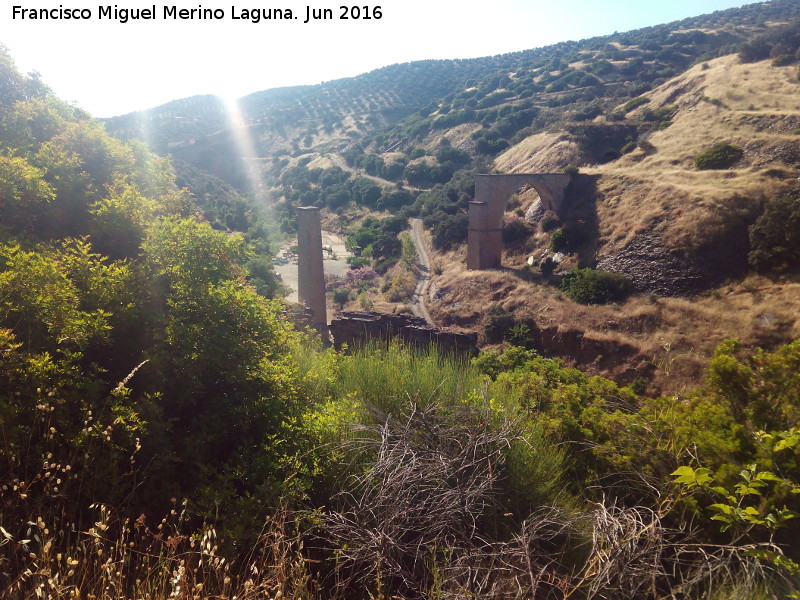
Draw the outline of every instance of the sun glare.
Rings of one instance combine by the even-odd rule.
[[[239,158],[242,162],[244,172],[247,178],[249,186],[256,200],[264,204],[270,199],[262,180],[260,165],[261,160],[256,151],[250,128],[242,112],[241,102],[236,98],[223,97],[222,99],[229,127]]]

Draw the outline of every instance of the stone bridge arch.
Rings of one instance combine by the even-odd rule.
[[[571,180],[571,175],[563,173],[545,173],[541,174],[523,174],[477,175],[475,183],[475,200],[469,204],[469,217],[467,269],[482,269],[497,268],[501,266],[502,240],[502,224],[505,207],[510,196],[523,185],[531,185],[539,194],[544,208],[560,213],[564,200],[564,193]]]

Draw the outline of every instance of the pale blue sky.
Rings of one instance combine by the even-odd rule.
[[[664,23],[745,4],[738,0],[488,0],[477,1],[383,0],[359,6],[381,6],[381,20],[338,20],[343,2],[279,0],[181,2],[145,0],[116,0],[119,8],[155,7],[157,19],[126,23],[97,18],[99,3],[83,0],[4,0],[0,9],[0,42],[6,45],[22,71],[37,70],[56,93],[101,118],[150,107],[178,98],[205,93],[234,97],[273,87],[307,84],[351,76],[394,63],[437,58],[468,58],[528,49],[571,39],[575,40]],[[82,8],[91,10],[91,20],[36,21],[12,19],[13,4],[31,8]],[[163,19],[164,6],[219,8],[225,13],[222,20],[175,21]],[[252,22],[231,19],[232,5],[236,12],[256,7],[292,9],[298,20]],[[306,7],[333,9],[334,20],[305,23]]]

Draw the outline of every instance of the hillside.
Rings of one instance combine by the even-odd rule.
[[[600,372],[626,371],[634,378],[638,360],[647,365],[670,363],[668,368],[660,367],[656,377],[671,390],[697,378],[706,359],[721,340],[733,335],[754,346],[785,342],[800,336],[800,282],[796,271],[776,278],[748,273],[749,227],[766,205],[786,196],[798,197],[800,98],[796,66],[775,67],[768,61],[746,64],[731,55],[698,65],[651,91],[647,105],[652,111],[667,106],[677,107],[670,126],[647,136],[646,150],[640,147],[611,162],[582,169],[587,176],[600,176],[587,204],[591,212],[577,215],[597,231],[567,262],[593,264],[609,270],[628,273],[642,295],[612,307],[584,306],[567,299],[557,288],[526,280],[525,259],[533,255],[539,262],[549,251],[551,235],[538,230],[521,248],[509,249],[504,257],[509,272],[476,273],[463,270],[464,253],[441,257],[455,266],[433,281],[438,288],[432,311],[439,322],[474,326],[483,322],[484,303],[473,299],[488,297],[538,329],[558,328],[564,341],[549,341],[547,352],[591,364]],[[556,169],[571,138],[569,132],[529,136],[497,158],[494,167],[502,173]],[[695,168],[695,157],[722,140],[742,147],[744,156],[730,169],[705,171]],[[534,200],[529,193],[520,195],[523,210]],[[582,350],[592,339],[600,344],[598,351]],[[636,121],[639,108],[628,113],[625,121]],[[690,299],[669,297],[703,292]],[[576,157],[572,152],[565,159],[572,163]],[[628,349],[619,354],[614,344]]]
[[[146,137],[157,150],[172,153],[182,182],[199,195],[195,182],[204,170],[272,205],[274,222],[289,236],[294,232],[294,206],[315,204],[326,208],[326,226],[350,237],[357,265],[377,268],[373,285],[330,282],[345,306],[403,312],[414,287],[415,269],[398,262],[403,247],[397,236],[408,217],[421,217],[436,255],[430,310],[439,324],[484,329],[490,305],[496,304],[532,329],[539,350],[626,380],[646,378],[662,389],[675,389],[698,379],[702,365],[720,340],[735,334],[751,345],[773,346],[798,336],[795,271],[776,273],[749,265],[750,231],[767,206],[797,195],[798,123],[795,19],[800,18],[798,3],[778,0],[629,32],[499,56],[459,61],[428,61],[390,66],[358,77],[309,86],[264,91],[241,99],[232,114],[219,98],[197,97],[106,121],[106,128],[120,137]],[[473,199],[473,174],[560,171],[571,164],[580,167],[568,213],[560,216],[559,235],[572,237],[552,278],[538,268],[551,255],[552,235],[537,224],[542,215],[532,210],[525,225],[519,220],[536,199],[533,190],[521,190],[509,205],[507,245],[503,272],[469,273],[463,269],[468,202]],[[629,275],[636,295],[611,307],[575,304],[559,290],[559,278],[572,267],[594,267]],[[742,149],[743,154],[731,168],[699,171],[694,160],[719,142]],[[668,374],[656,366],[664,353],[678,360]],[[592,342],[565,342],[562,338],[594,340],[600,345],[591,351]],[[464,295],[464,279],[476,288]],[[227,227],[236,225],[228,208]]]
[[[602,112],[603,98],[632,98],[690,65],[697,58],[734,51],[738,44],[769,21],[800,17],[797,5],[789,0],[725,11],[636,31],[480,59],[417,62],[393,65],[356,77],[315,85],[262,91],[240,99],[237,107],[257,158],[265,160],[264,176],[273,182],[281,172],[270,162],[277,156],[299,156],[311,152],[339,152],[351,145],[371,146],[382,153],[398,146],[407,153],[433,128],[433,133],[466,122],[485,123],[487,145],[497,148],[499,139],[509,139],[518,129],[550,125],[562,113],[584,120]],[[230,132],[231,116],[221,98],[202,96],[175,101],[159,107],[106,120],[108,131],[120,137],[146,139],[156,151],[167,152],[245,187],[241,166],[229,159],[217,165],[210,160],[215,152],[238,158]],[[532,107],[544,111],[543,120],[533,121]],[[511,124],[491,128],[498,116]]]

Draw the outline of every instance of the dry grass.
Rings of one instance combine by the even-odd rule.
[[[450,129],[444,130],[437,136],[432,132],[426,139],[426,146],[431,147],[435,147],[439,145],[442,139],[447,139],[454,148],[463,148],[469,146],[474,143],[472,139],[472,134],[482,129],[482,126],[476,123],[465,123]],[[434,141],[434,144],[429,143]]]
[[[559,172],[568,164],[579,164],[585,161],[585,157],[578,144],[563,133],[541,132],[528,137],[499,155],[495,161],[495,168],[498,172],[507,173],[548,172]]]
[[[194,531],[187,526],[185,501],[159,522],[150,524],[144,514],[134,520],[119,520],[112,509],[102,504],[92,505],[98,517],[93,526],[84,530],[69,520],[72,514],[30,516],[24,538],[17,538],[4,529],[0,529],[0,563],[4,567],[0,579],[0,596],[8,600],[51,599],[76,600],[87,598],[98,600],[134,599],[139,600],[191,600],[233,598],[252,600],[287,598],[306,600],[318,597],[303,551],[303,543],[295,520],[300,516],[281,507],[269,518],[249,553],[244,551],[231,563],[226,557],[233,548],[226,549],[213,528],[207,527]],[[4,495],[4,507],[12,510],[24,507],[9,505],[14,502],[13,493],[7,491]]]
[[[324,169],[330,169],[337,165],[327,156],[322,155],[318,155],[306,165],[309,170],[317,168]]]
[[[518,319],[531,319],[540,328],[581,331],[589,339],[630,345],[639,349],[641,357],[657,366],[655,385],[664,392],[675,393],[700,384],[704,367],[718,344],[726,338],[739,337],[745,345],[769,347],[800,337],[800,277],[776,280],[754,275],[693,298],[661,298],[636,296],[619,305],[587,306],[572,301],[537,275],[514,269],[470,272],[465,265],[465,249],[461,247],[445,254],[434,254],[431,260],[447,266],[441,276],[433,276],[438,298],[428,304],[430,311],[437,324],[455,325],[481,330],[487,306],[496,303],[513,312]]]
[[[604,201],[598,204],[598,214],[608,248],[600,250],[608,252],[627,244],[635,233],[656,222],[671,247],[691,252],[734,220],[749,215],[760,203],[779,197],[789,189],[793,178],[781,179],[764,175],[765,165],[796,175],[796,166],[783,161],[798,150],[797,138],[790,131],[791,118],[800,117],[800,103],[797,99],[800,88],[795,67],[773,67],[768,63],[740,64],[734,55],[707,62],[708,68],[697,66],[661,86],[648,95],[651,103],[630,113],[628,118],[635,118],[638,112],[675,104],[679,108],[670,127],[654,133],[648,140],[656,149],[647,153],[639,149],[607,165],[590,168],[590,172],[600,174],[599,191]],[[732,169],[717,171],[699,171],[694,166],[695,157],[714,144],[725,140],[745,149],[744,158]]]

